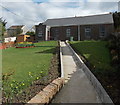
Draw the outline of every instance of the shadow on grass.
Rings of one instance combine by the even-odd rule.
[[[37,46],[37,45],[34,47],[56,47],[54,46]]]
[[[55,54],[56,50],[56,48],[50,48],[52,49],[42,50],[44,51],[35,52],[36,54],[47,53]]]

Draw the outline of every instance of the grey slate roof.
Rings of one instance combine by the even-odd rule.
[[[48,19],[42,24],[49,26],[62,26],[77,25],[81,25],[96,24],[103,24],[107,23],[105,24],[109,23],[113,23],[113,19],[112,14],[109,13],[109,14],[96,15],[88,16],[75,17],[63,18],[49,19]]]

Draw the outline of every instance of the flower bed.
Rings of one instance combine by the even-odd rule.
[[[31,42],[21,42],[17,44],[16,47],[17,48],[30,48],[35,47],[33,43]]]

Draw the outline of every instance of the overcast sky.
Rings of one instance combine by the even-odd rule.
[[[2,0],[2,2],[0,2],[0,17],[3,17],[7,22],[7,27],[11,26],[12,25],[26,25],[29,27],[33,27],[31,26],[41,23],[39,22],[44,22],[46,19],[55,18],[69,17],[80,16],[85,16],[90,15],[101,14],[118,11],[118,1],[120,0]],[[2,11],[2,15],[1,13]]]

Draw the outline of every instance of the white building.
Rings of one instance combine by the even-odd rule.
[[[16,37],[7,37],[9,38],[5,38],[4,42],[7,42],[5,43],[10,42],[14,42],[16,39]]]

